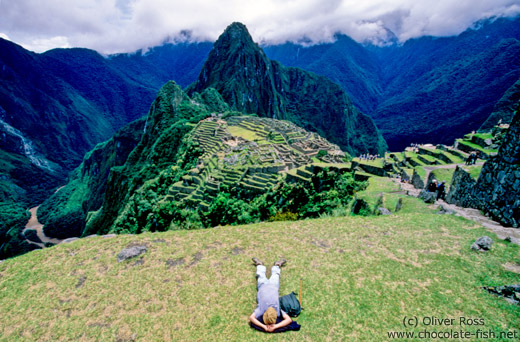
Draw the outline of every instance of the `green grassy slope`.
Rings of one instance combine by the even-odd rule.
[[[518,329],[519,308],[487,293],[479,286],[518,283],[518,275],[504,268],[505,264],[520,264],[519,246],[497,240],[487,254],[470,251],[470,245],[477,237],[490,234],[481,227],[460,217],[437,215],[418,199],[406,197],[402,211],[391,216],[330,218],[290,222],[279,222],[191,231],[171,231],[163,233],[119,236],[107,239],[95,237],[32,252],[0,263],[0,314],[5,324],[0,325],[0,341],[103,341],[124,340],[149,341],[256,341],[282,338],[291,341],[388,341],[387,331],[445,331],[452,328],[474,332],[479,328],[497,332]],[[282,255],[289,261],[282,271],[281,294],[297,291],[303,278],[303,314],[297,319],[303,330],[278,336],[265,335],[250,328],[246,320],[255,307],[255,269],[249,259],[253,256],[270,263]],[[458,318],[462,316],[484,319],[485,326],[467,326],[402,328],[403,316]],[[123,248],[135,244],[146,244],[149,251],[136,259],[117,264],[116,256]]]

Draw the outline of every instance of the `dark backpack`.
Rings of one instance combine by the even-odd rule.
[[[294,317],[298,316],[301,312],[302,309],[300,303],[297,298],[296,294],[292,291],[290,294],[283,296],[279,298],[280,306],[281,310],[282,310],[288,314],[289,316]]]

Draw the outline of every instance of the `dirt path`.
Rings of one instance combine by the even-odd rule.
[[[485,216],[478,209],[459,207],[453,204],[449,204],[442,200],[439,200],[433,205],[437,207],[442,204],[447,209],[449,209],[455,212],[459,215],[467,219],[471,220],[480,224],[490,231],[496,234],[501,239],[510,238],[513,243],[520,245],[520,229],[505,227]],[[421,190],[415,188],[412,184],[406,183],[401,183],[397,180],[393,181],[400,184],[401,188],[406,191],[407,195],[417,197]]]
[[[55,244],[59,244],[62,240],[58,239],[50,238],[45,235],[43,231],[43,225],[38,220],[37,215],[37,211],[38,207],[34,207],[30,209],[31,216],[23,231],[23,233],[30,229],[35,230],[39,239],[43,242],[39,243],[25,239],[29,243],[34,244],[44,249],[44,244],[48,242]]]

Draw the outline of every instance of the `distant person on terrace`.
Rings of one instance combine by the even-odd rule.
[[[442,181],[437,188],[437,200],[441,199],[445,200],[445,181]]]
[[[281,259],[273,264],[275,265],[271,269],[271,277],[267,280],[266,273],[266,266],[257,258],[252,258],[252,259],[256,266],[257,286],[257,307],[249,318],[253,324],[262,328],[267,332],[274,332],[278,329],[291,324],[292,320],[289,315],[280,309],[279,298],[280,270],[282,266],[286,263],[286,259]],[[276,323],[278,317],[284,318],[278,323]]]
[[[433,180],[428,186],[427,190],[428,192],[432,192],[433,193],[437,191],[437,180],[433,179]]]

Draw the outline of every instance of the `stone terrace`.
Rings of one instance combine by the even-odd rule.
[[[397,177],[404,181],[410,182],[418,189],[426,188],[434,179],[438,181],[445,181],[448,189],[457,166],[469,173],[476,181],[478,177],[483,163],[497,154],[498,149],[507,130],[505,127],[501,126],[488,133],[474,133],[465,135],[463,139],[458,139],[453,146],[438,145],[436,146],[427,144],[408,148],[404,151],[388,153],[383,158],[354,158],[353,167],[357,174],[364,176],[380,176]],[[473,165],[466,165],[466,161],[472,152],[477,154],[478,158]]]
[[[237,116],[228,118],[212,117],[199,122],[191,134],[194,141],[198,142],[204,154],[199,158],[197,167],[193,169],[178,182],[172,185],[169,190],[168,200],[182,201],[206,211],[219,191],[224,187],[237,187],[253,194],[265,192],[281,178],[294,173],[297,181],[309,181],[313,171],[312,163],[321,163],[333,165],[344,162],[345,154],[338,146],[330,143],[315,133],[308,132],[289,122],[249,116]]]

